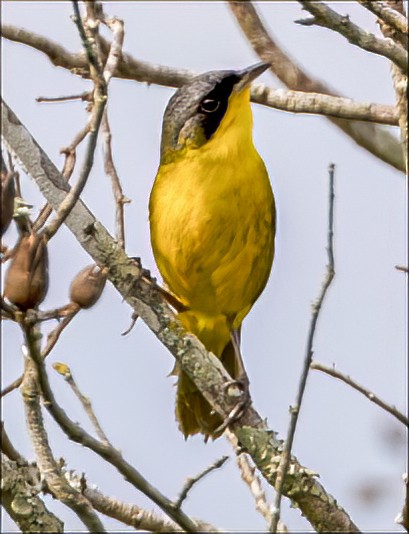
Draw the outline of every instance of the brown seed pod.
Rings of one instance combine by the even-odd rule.
[[[15,190],[15,186],[13,173],[9,173],[6,168],[2,164],[1,173],[1,236],[5,233],[8,228],[13,216],[14,206]]]
[[[97,302],[101,295],[106,283],[107,273],[106,269],[101,269],[98,265],[94,264],[86,267],[77,274],[73,280],[70,287],[70,300],[81,308],[86,309],[90,308]]]
[[[45,237],[32,234],[22,236],[16,246],[5,277],[5,283],[4,296],[12,303],[24,311],[32,308],[36,308],[45,298],[48,288],[48,255]]]

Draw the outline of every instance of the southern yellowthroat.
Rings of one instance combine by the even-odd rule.
[[[265,63],[260,63],[240,71],[211,71],[196,77],[177,91],[167,105],[163,121],[160,164],[150,197],[149,209],[152,248],[158,268],[169,290],[185,308],[177,315],[183,326],[199,338],[209,351],[219,357],[233,379],[242,379],[244,371],[238,346],[241,323],[266,285],[273,262],[276,213],[273,193],[265,165],[254,146],[252,136],[252,114],[250,104],[250,83],[270,66]],[[207,436],[217,437],[216,430],[222,422],[186,374],[176,367],[174,372],[178,377],[176,413],[180,429],[186,437],[200,432]]]

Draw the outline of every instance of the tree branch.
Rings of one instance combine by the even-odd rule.
[[[136,262],[129,258],[83,203],[79,200],[66,220],[66,225],[96,263],[110,268],[108,277],[122,296],[175,358],[213,408],[223,417],[227,416],[237,401],[227,395],[227,386],[232,380],[217,357],[208,352],[196,338],[183,329],[154,283],[149,281],[144,270]],[[303,467],[292,457],[283,493],[297,505],[313,526],[332,531],[358,532],[357,528],[343,509],[315,478],[315,473]],[[3,135],[8,145],[54,209],[62,202],[69,187],[48,157],[7,105],[3,101],[2,108]],[[270,485],[274,485],[282,444],[268,428],[263,418],[250,405],[239,420],[233,424],[231,429],[235,434],[242,448],[247,451]],[[65,415],[57,411],[52,414],[71,438],[92,449],[115,466],[129,480],[138,480],[140,476],[116,451],[112,451],[89,435],[79,434],[77,425],[72,425]],[[161,497],[155,501],[160,506],[165,504]],[[170,516],[181,525],[180,519]]]
[[[64,532],[64,524],[59,518],[47,509],[42,500],[38,495],[40,483],[39,477],[32,475],[39,475],[38,468],[7,459],[3,454],[1,457],[2,505],[21,531],[25,533],[52,532]]]
[[[383,1],[369,0],[358,0],[359,3],[378,17],[382,21],[387,24],[399,34],[398,39],[401,44],[407,47],[408,31],[408,22],[406,17],[388,5],[388,3]]]
[[[241,2],[229,0],[229,6],[247,39],[255,51],[263,61],[270,62],[273,73],[286,85],[291,89],[299,91],[320,93],[334,96],[337,93],[319,80],[313,78],[303,70],[295,61],[287,55],[277,43],[271,33],[266,28],[251,1]],[[352,138],[358,145],[364,148],[383,161],[404,172],[405,166],[402,149],[398,140],[381,126],[354,121],[341,119],[329,116],[330,121]]]
[[[286,438],[279,466],[275,488],[276,490],[276,497],[274,503],[270,531],[274,533],[277,531],[278,523],[280,518],[281,496],[287,474],[294,437],[309,372],[313,356],[313,347],[316,328],[319,316],[325,297],[335,275],[335,268],[333,244],[334,208],[334,181],[335,165],[330,163],[329,170],[329,199],[327,241],[327,248],[328,262],[322,286],[317,300],[313,303],[311,320],[308,334],[306,350],[304,361],[295,403],[290,409],[290,421]]]
[[[408,71],[403,71],[394,64],[392,63],[391,68],[392,79],[396,97],[396,106],[399,112],[399,123],[403,150],[406,166],[406,174],[408,171],[408,106],[407,102],[408,98]],[[380,20],[380,27],[382,32],[385,37],[390,38],[396,41],[401,34],[392,27]],[[387,0],[386,2],[387,6],[396,14],[403,16],[404,11],[403,0]],[[405,48],[407,49],[408,42],[407,35],[406,37]]]
[[[339,97],[322,83],[310,78],[297,67],[276,45],[266,31],[252,5],[248,2],[230,2],[230,6],[252,45],[263,60],[272,62],[272,67],[276,75],[291,89],[298,90],[300,94],[289,92],[288,97],[282,90],[276,91],[258,84],[257,89],[252,91],[252,101],[264,105],[286,111],[286,101],[291,112],[328,114],[331,120],[358,144],[382,160],[400,170],[404,171],[404,163],[401,148],[397,140],[387,131],[376,125],[363,123],[358,121],[380,122],[386,124],[395,124],[395,109],[391,106],[354,102],[349,99]],[[10,25],[4,25],[1,29],[4,38],[27,45],[47,55],[54,65],[68,69],[75,74],[89,77],[84,54],[72,54],[58,44],[38,34]],[[152,64],[134,59],[131,55],[123,53],[114,75],[115,77],[165,86],[179,87],[191,79],[197,73],[184,69],[177,69],[165,66]],[[107,54],[110,45],[101,35],[99,39],[102,53]],[[305,95],[300,92],[322,93],[328,96],[321,99],[321,95]]]
[[[100,520],[87,499],[79,492],[73,489],[65,480],[56,461],[53,456],[43,422],[40,404],[40,396],[38,388],[36,365],[36,359],[41,358],[38,343],[38,331],[33,327],[22,324],[27,349],[26,366],[21,391],[24,403],[27,424],[31,440],[36,454],[37,464],[41,473],[44,477],[51,492],[58,500],[74,511],[90,532],[106,532]]]
[[[342,35],[352,44],[360,48],[384,57],[388,59],[398,66],[403,72],[407,72],[408,68],[408,52],[391,39],[382,39],[369,32],[364,30],[349,20],[349,16],[343,16],[338,13],[325,4],[320,1],[302,0],[298,0],[301,5],[309,12],[313,15],[314,18],[295,21],[299,24],[307,26],[316,25],[324,27],[334,31]]]
[[[318,370],[326,374],[342,381],[361,393],[384,410],[392,415],[407,427],[409,427],[409,419],[394,406],[389,405],[368,389],[354,381],[351,377],[344,374],[332,367],[327,366],[319,362],[311,362],[311,369]]]

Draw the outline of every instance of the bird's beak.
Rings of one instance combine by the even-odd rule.
[[[234,91],[239,92],[249,85],[253,81],[269,68],[272,65],[269,63],[261,62],[240,71],[238,73],[241,78],[239,82],[234,86]]]

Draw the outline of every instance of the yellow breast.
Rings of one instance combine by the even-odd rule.
[[[249,136],[218,136],[200,149],[188,151],[183,157],[160,167],[153,188],[150,201],[151,240],[157,265],[169,289],[189,308],[210,315],[222,315],[232,318],[237,327],[264,288],[270,273],[274,252],[275,214],[274,199],[266,169]],[[230,120],[227,131],[238,134]]]

